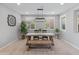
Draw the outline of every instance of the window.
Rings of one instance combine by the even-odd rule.
[[[35,29],[35,22],[33,21],[26,21],[26,22],[28,29]]]
[[[52,19],[48,18],[50,19],[46,19],[43,21],[36,21],[38,20],[34,21],[36,20],[30,21],[26,21],[28,28],[29,29],[36,29],[40,28],[45,29],[54,29],[55,25],[55,21],[52,17]]]

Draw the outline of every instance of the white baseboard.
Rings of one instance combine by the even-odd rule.
[[[4,46],[0,48],[1,49],[6,47],[17,41],[19,39],[15,39],[17,40],[12,41]]]
[[[66,41],[68,40],[60,39],[64,41],[73,47],[79,50],[79,47],[76,46],[68,41]]]

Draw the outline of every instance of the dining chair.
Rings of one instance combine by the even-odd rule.
[[[33,40],[39,40],[39,36],[35,36],[34,35]]]
[[[43,41],[44,40],[48,40],[48,36],[42,36]]]
[[[38,33],[40,31],[38,30],[34,30],[35,33]]]
[[[47,33],[47,30],[42,30],[42,33]]]

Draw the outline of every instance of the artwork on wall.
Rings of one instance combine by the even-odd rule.
[[[50,29],[54,29],[54,19],[50,19],[49,23]]]
[[[7,20],[8,26],[16,26],[16,17],[12,15],[8,15]]]
[[[62,16],[60,22],[62,31],[63,30],[67,29],[66,28],[66,16]]]
[[[47,19],[46,22],[46,28],[54,29],[55,22],[54,19]]]

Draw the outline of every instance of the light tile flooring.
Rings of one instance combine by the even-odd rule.
[[[38,49],[40,48],[36,49],[32,49],[29,51],[27,51],[26,40],[19,40],[4,48],[0,48],[0,55],[78,55],[79,54],[79,50],[76,49],[71,46],[62,40],[56,39],[54,39],[54,44],[56,45],[52,46],[52,50],[50,49],[42,48]]]

